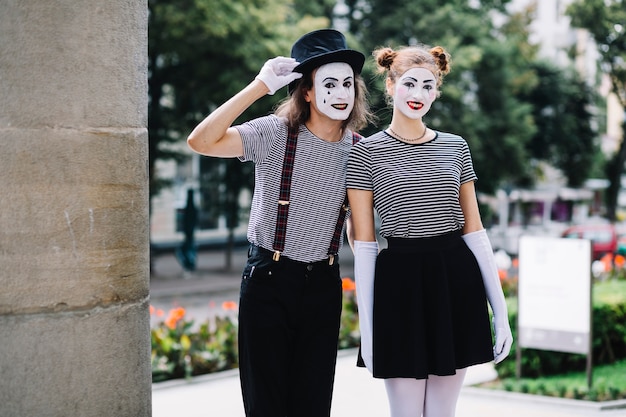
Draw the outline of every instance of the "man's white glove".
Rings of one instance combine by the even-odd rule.
[[[292,71],[299,64],[295,59],[279,56],[266,61],[256,78],[264,83],[269,90],[269,94],[272,95],[281,88],[289,84],[293,81],[302,77],[303,74]]]
[[[360,241],[354,240],[354,269],[359,321],[361,355],[367,369],[372,373],[373,369],[373,315],[374,281],[376,260],[378,253],[378,242]]]
[[[495,261],[494,253],[485,229],[469,233],[462,236],[465,242],[474,255],[478,263],[482,276],[488,300],[494,315],[493,324],[495,334],[494,359],[496,364],[505,359],[509,354],[513,340],[512,333],[509,325],[507,307],[500,281]]]

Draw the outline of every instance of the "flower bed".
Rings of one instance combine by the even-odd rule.
[[[238,307],[234,301],[227,301],[222,304],[223,311],[230,314],[218,315],[197,325],[194,321],[186,318],[186,310],[182,307],[171,309],[167,314],[150,307],[150,314],[165,318],[151,329],[151,346],[152,382],[158,382],[171,379],[184,378],[235,368],[238,366],[237,336],[238,328],[237,318],[232,316],[232,311],[236,311]],[[358,346],[360,336],[358,326],[358,316],[354,281],[347,277],[342,279],[343,295],[343,304],[338,349],[344,349]]]

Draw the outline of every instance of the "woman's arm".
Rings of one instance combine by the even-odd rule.
[[[465,221],[463,231],[464,235],[465,234],[484,229],[480,215],[479,208],[476,196],[474,181],[469,181],[462,184],[460,188],[459,201],[460,199],[460,205],[463,212]]]
[[[351,212],[352,230],[352,235],[354,240],[365,241],[376,241],[374,221],[373,200],[373,192],[364,190],[354,189],[348,189],[347,192]]]
[[[473,181],[461,184],[460,195],[460,202],[465,218],[465,225],[463,231],[463,239],[476,258],[480,269],[488,301],[494,314],[493,325],[495,336],[495,344],[493,348],[495,363],[499,363],[509,355],[513,339],[509,323],[506,301],[503,293],[491,244],[481,221]]]
[[[354,269],[358,307],[361,348],[360,352],[367,369],[373,374],[373,311],[375,266],[378,253],[378,245],[375,237],[373,207],[373,192],[364,190],[348,189],[348,197],[352,213],[352,224],[354,239]]]

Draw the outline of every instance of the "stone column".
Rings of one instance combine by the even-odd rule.
[[[147,5],[145,0],[0,0],[0,416],[21,417],[49,416],[78,417],[138,417],[151,415],[151,382],[149,316],[149,236],[147,151]]]

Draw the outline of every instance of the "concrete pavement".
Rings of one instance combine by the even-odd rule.
[[[198,271],[188,274],[184,273],[171,253],[164,253],[155,258],[151,284],[151,304],[159,308],[182,306],[188,310],[188,314],[199,320],[221,311],[221,300],[237,300],[240,277],[246,258],[246,249],[241,247],[234,251],[231,270],[225,270],[225,254],[221,251],[204,251],[199,253]],[[496,391],[471,386],[497,377],[492,365],[486,364],[469,368],[457,407],[456,417],[563,417],[583,416],[588,417],[626,417],[626,401],[598,403],[560,399]],[[174,380],[153,384],[152,397],[153,417],[201,417],[214,416],[227,417],[244,416],[237,369],[198,377],[187,380]],[[389,415],[383,381],[372,378],[366,370],[355,366],[356,350],[352,349],[339,352],[331,417],[366,416],[385,417]],[[344,248],[340,255],[343,276],[353,276],[352,263],[353,259],[349,248]]]

